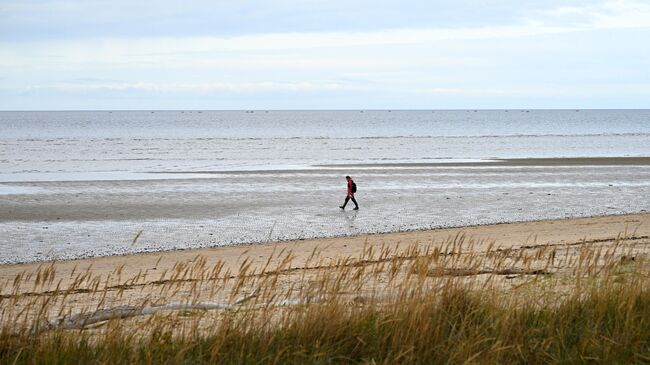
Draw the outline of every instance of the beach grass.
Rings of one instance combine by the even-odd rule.
[[[123,279],[120,267],[106,276],[95,276],[91,269],[75,273],[65,281],[57,275],[54,265],[42,265],[37,272],[20,274],[11,282],[1,283],[0,364],[140,363],[147,364],[171,363],[176,364],[330,364],[334,363],[387,364],[587,364],[650,364],[650,266],[646,259],[647,242],[623,236],[611,243],[584,241],[576,245],[504,249],[469,241],[461,234],[439,244],[414,244],[398,249],[368,246],[359,257],[319,258],[317,251],[305,262],[296,262],[290,251],[277,252],[262,268],[255,268],[244,258],[237,272],[223,271],[223,262],[208,266],[204,257],[177,264],[173,269],[155,275],[147,272]]]

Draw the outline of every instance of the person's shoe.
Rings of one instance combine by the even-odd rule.
[[[346,208],[343,206],[339,206],[339,208],[344,210]]]
[[[354,210],[359,210],[359,207],[355,207],[355,208],[352,209]]]

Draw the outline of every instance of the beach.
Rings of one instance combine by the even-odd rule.
[[[622,352],[631,358],[646,350],[603,340],[600,324],[626,323],[607,336],[640,342],[646,334],[648,256],[650,252],[650,163],[646,111],[539,111],[512,113],[504,111],[460,112],[367,112],[362,119],[349,112],[313,112],[253,113],[208,112],[178,120],[179,112],[134,112],[8,113],[10,118],[0,119],[10,133],[0,138],[0,293],[2,334],[15,359],[23,356],[14,341],[54,336],[40,347],[44,358],[62,357],[58,340],[71,349],[88,341],[101,347],[107,363],[180,348],[193,348],[193,356],[215,359],[263,356],[274,345],[280,358],[294,358],[304,351],[285,353],[285,348],[312,348],[312,343],[325,343],[331,358],[348,356],[359,348],[391,349],[388,358],[400,359],[404,348],[418,349],[415,358],[446,358],[478,343],[497,362],[508,362],[519,355],[500,351],[505,346],[525,348],[530,335],[539,343],[572,342],[557,333],[588,333],[575,348],[597,341],[609,359]],[[444,345],[449,326],[472,333],[431,353],[426,346],[404,345],[425,338]],[[360,211],[338,209],[346,194],[345,175],[355,178]],[[346,122],[362,124],[357,136],[347,138]],[[585,310],[592,311],[595,322],[573,320]],[[328,118],[343,118],[325,130]],[[376,339],[391,346],[366,346]],[[480,134],[469,127],[489,124]],[[465,322],[477,312],[477,323]],[[485,332],[498,336],[485,342]],[[297,128],[285,127],[289,117]],[[67,128],[81,123],[85,128]]]
[[[551,220],[428,230],[294,241],[141,254],[39,263],[8,265],[0,265],[0,280],[3,295],[8,295],[16,276],[33,277],[40,270],[51,267],[57,278],[48,285],[43,285],[38,292],[33,292],[31,287],[26,287],[13,294],[45,295],[56,288],[67,288],[75,281],[80,273],[89,272],[87,283],[92,282],[91,278],[100,278],[103,284],[95,290],[104,290],[103,285],[112,285],[120,289],[119,298],[114,298],[114,303],[129,302],[137,298],[148,297],[155,298],[161,287],[168,284],[165,277],[179,267],[188,268],[200,260],[205,268],[220,267],[221,276],[236,278],[245,265],[245,275],[263,275],[265,270],[273,271],[289,256],[291,264],[283,267],[288,277],[317,276],[319,267],[326,267],[343,261],[350,265],[356,265],[370,249],[378,255],[383,249],[396,254],[415,247],[444,248],[454,241],[465,244],[465,255],[486,255],[488,251],[509,250],[516,252],[533,252],[540,249],[551,248],[558,251],[558,263],[564,260],[561,255],[571,256],[586,246],[595,244],[605,250],[618,246],[618,258],[627,255],[642,260],[650,254],[650,214],[631,214],[625,215]],[[124,285],[138,276],[137,285]],[[552,270],[568,270],[568,266],[559,265]],[[84,300],[74,301],[81,305],[93,306]],[[82,298],[88,296],[84,290],[77,294]],[[366,257],[366,265],[377,264]],[[71,295],[63,290],[60,295]],[[209,293],[201,293],[202,298]]]
[[[416,230],[473,225],[645,212],[650,210],[650,158],[526,159],[448,164],[314,167],[310,170],[290,170],[259,172],[205,172],[186,179],[180,172],[177,179],[102,181],[60,181],[0,183],[0,186],[26,190],[2,196],[0,201],[1,263],[32,262],[230,245]],[[345,175],[352,175],[359,186],[357,197],[362,210],[339,210],[345,195]]]
[[[0,10],[0,365],[51,364],[650,364],[650,79],[647,71],[650,49],[642,46],[650,34],[650,3],[636,0],[540,2],[357,2],[290,1],[272,2],[172,2],[34,1],[4,0]]]
[[[421,333],[429,339],[448,325],[462,325],[462,330],[474,330],[482,343],[484,330],[518,342],[523,335],[566,341],[557,328],[582,332],[593,331],[592,324],[625,323],[614,335],[643,339],[647,330],[646,280],[650,253],[650,214],[624,215],[550,220],[282,242],[0,266],[0,322],[4,340],[48,336],[73,344],[80,339],[102,346],[102,356],[114,358],[124,356],[107,346],[116,340],[120,349],[142,346],[143,351],[161,351],[180,344],[227,343],[216,356],[252,346],[261,336],[270,343],[285,342],[292,347],[305,336],[317,335],[328,347],[333,335],[365,344],[379,335],[400,348],[406,334]],[[474,313],[496,319],[466,322]],[[590,321],[574,320],[588,310]],[[510,351],[499,356],[517,356]],[[506,329],[497,325],[506,321]],[[512,331],[522,334],[512,338]]]
[[[272,344],[302,347],[302,339],[316,336],[328,351],[340,351],[348,357],[359,346],[368,346],[374,337],[399,349],[415,333],[427,340],[446,341],[445,327],[458,328],[469,333],[445,345],[443,349],[483,342],[485,330],[499,337],[495,344],[502,347],[504,341],[570,341],[577,332],[580,343],[600,340],[604,331],[614,338],[629,336],[639,345],[647,338],[647,260],[650,254],[650,213],[589,218],[578,218],[309,240],[40,263],[0,266],[0,302],[3,308],[0,322],[4,341],[42,336],[50,341],[40,345],[53,356],[64,356],[57,346],[87,341],[101,349],[101,356],[113,359],[131,355],[132,351],[175,351],[180,344],[193,349],[192,356],[241,356],[243,350],[259,344],[262,358]],[[518,353],[498,348],[489,351],[490,356],[518,358]],[[621,352],[629,348],[607,340],[600,345]],[[628,356],[645,358],[637,344]],[[86,347],[74,347],[76,351],[86,351]],[[287,357],[302,356],[291,352]],[[216,345],[220,352],[210,352]]]
[[[639,213],[650,210],[650,129],[649,110],[420,110],[316,111],[117,111],[43,112],[0,112],[0,265],[274,242],[538,220]],[[352,176],[358,187],[359,211],[339,211],[346,193],[346,175]]]

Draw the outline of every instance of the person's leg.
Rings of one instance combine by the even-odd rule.
[[[352,195],[351,199],[354,204],[355,204],[355,208],[353,209],[359,209],[359,208],[358,204],[356,200]]]
[[[345,208],[347,204],[350,199],[350,198],[348,195],[345,199],[345,201],[343,205],[339,207],[342,209],[346,209]]]

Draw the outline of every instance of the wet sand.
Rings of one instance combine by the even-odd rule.
[[[594,158],[536,158],[514,159],[494,159],[477,162],[470,162],[426,163],[406,163],[384,164],[377,164],[319,165],[323,167],[339,168],[342,167],[426,167],[458,167],[481,166],[544,166],[548,167],[557,166],[650,166],[650,157],[598,157]]]
[[[305,171],[207,173],[172,179],[101,181],[48,181],[24,183],[0,183],[0,190],[11,191],[0,196],[0,264],[69,259],[268,242],[408,231],[474,225],[650,212],[650,157],[624,158],[533,159],[447,165],[374,165],[367,167],[315,168]],[[360,211],[338,209],[345,195],[345,183],[342,176],[353,175],[359,187],[357,198],[361,206]]]

